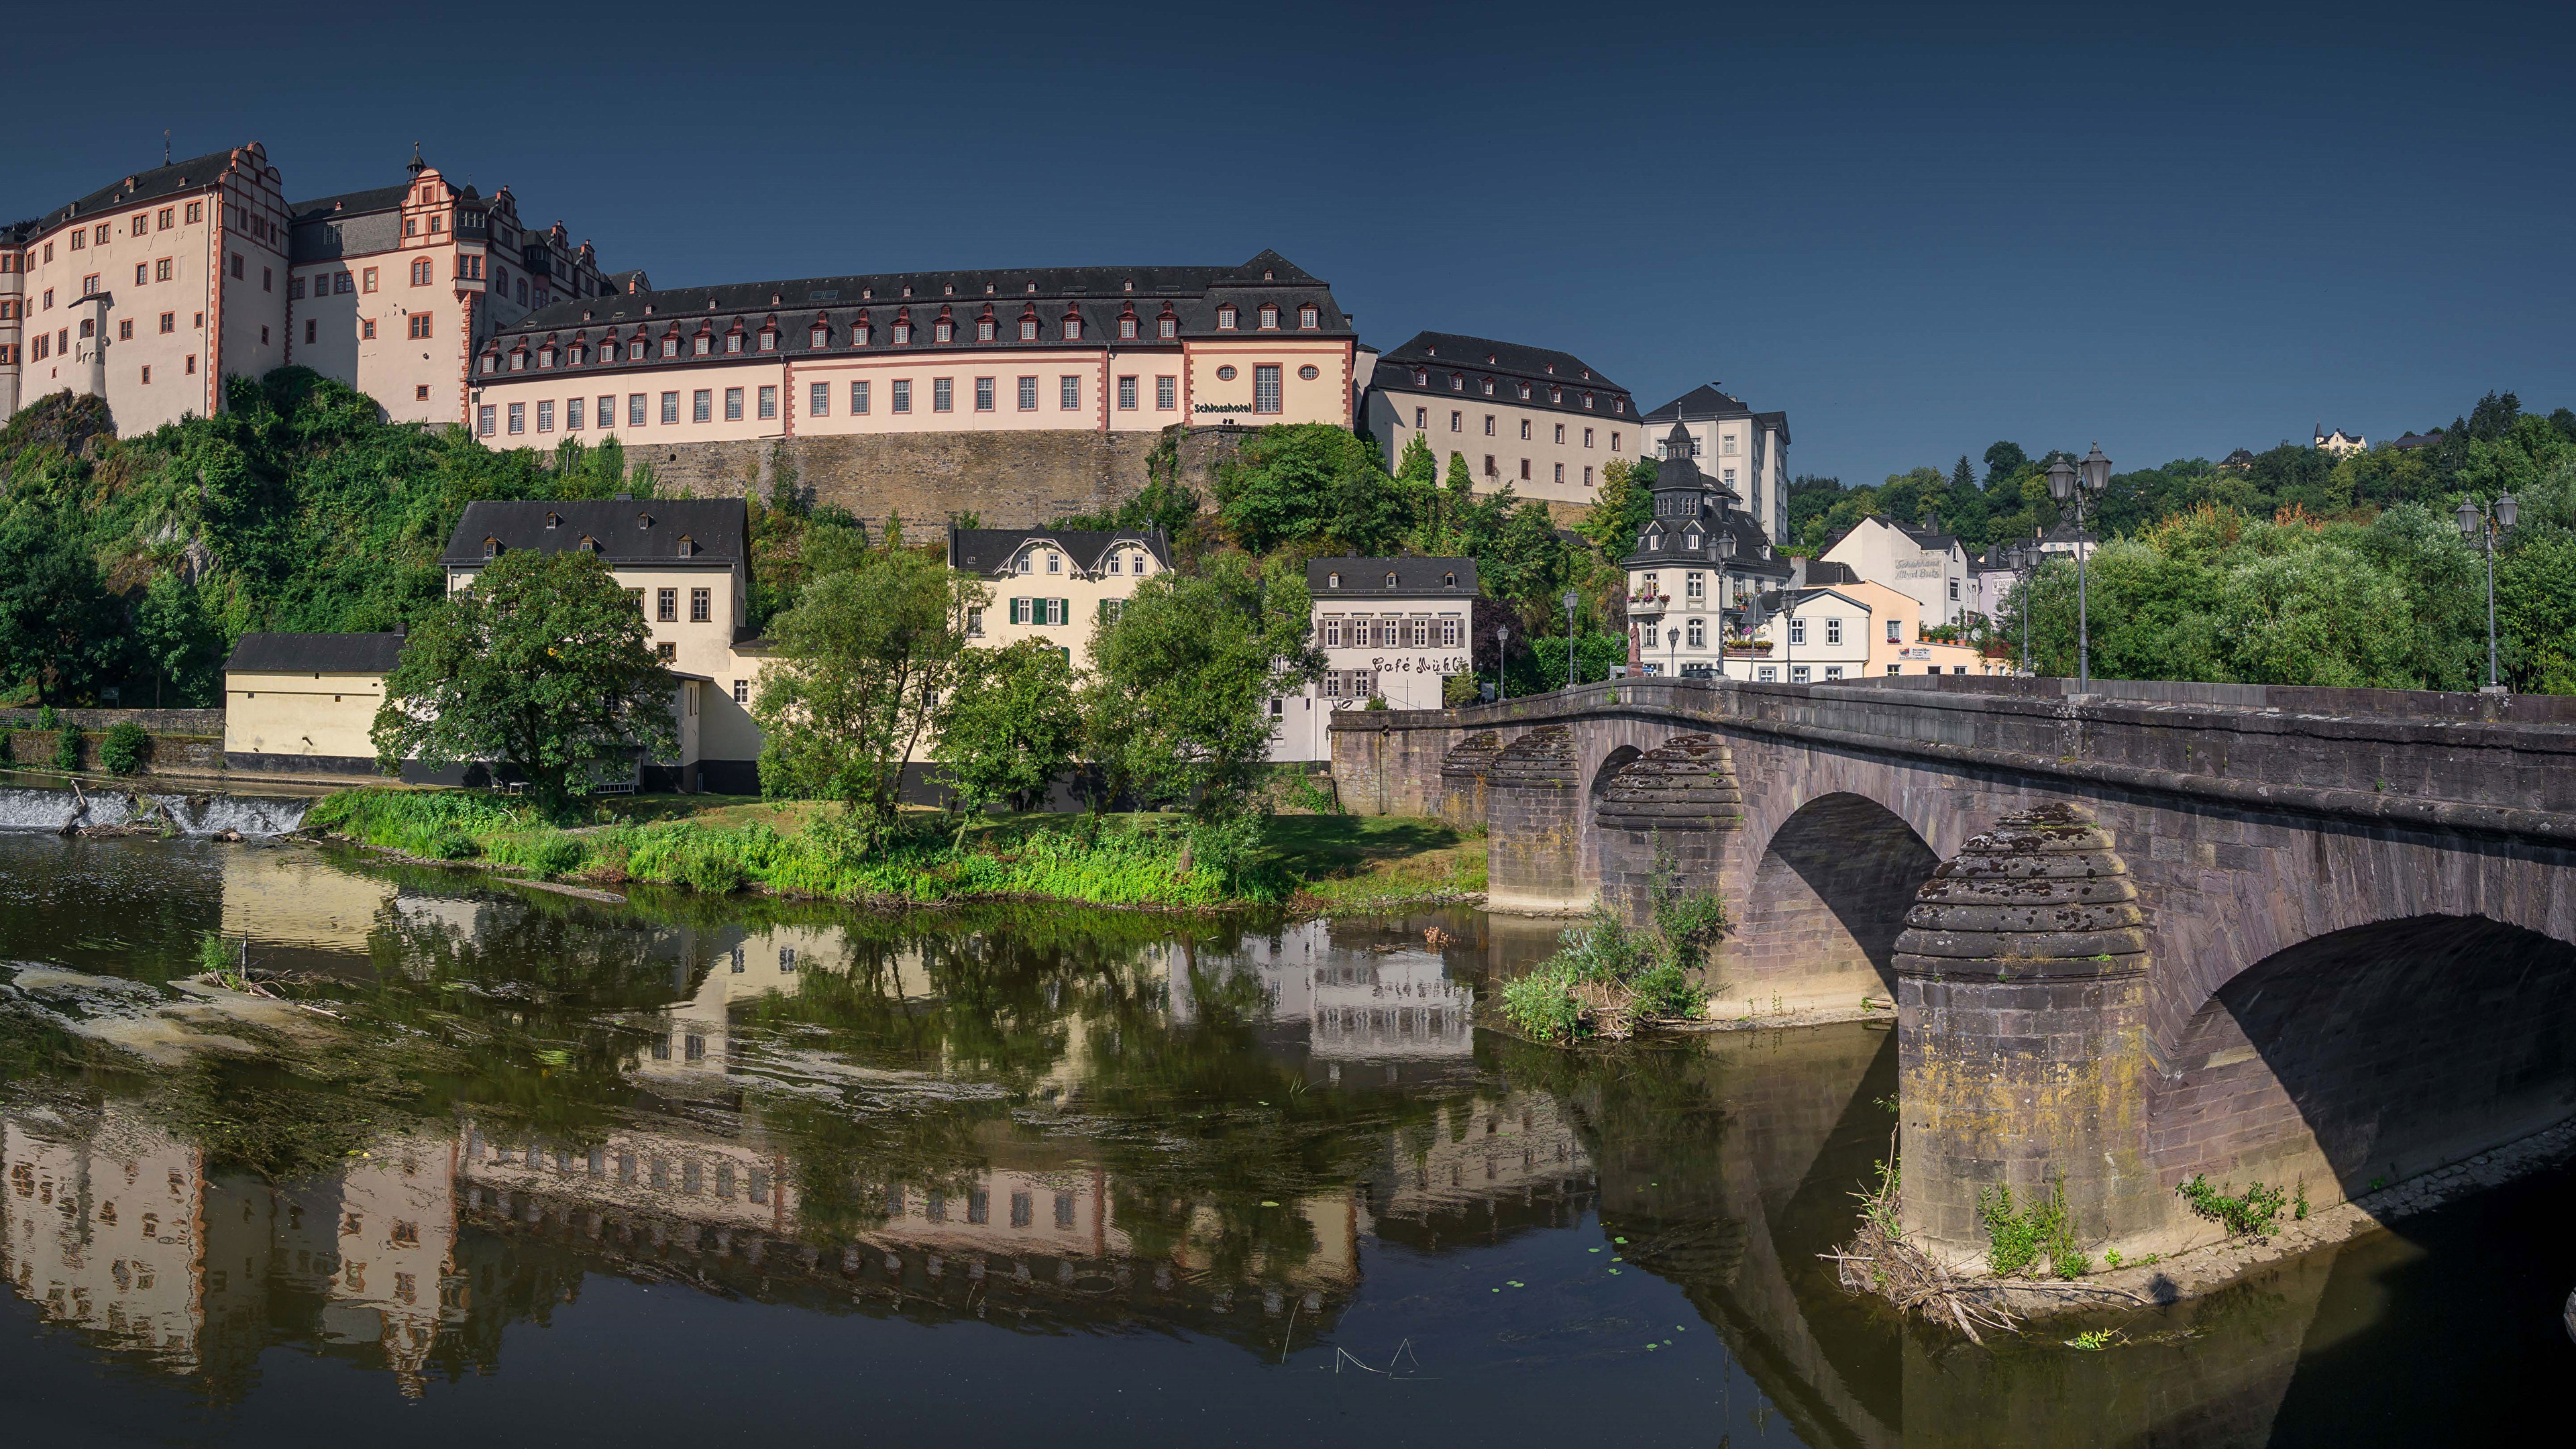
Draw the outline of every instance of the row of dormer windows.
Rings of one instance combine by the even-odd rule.
[[[1535,383],[1520,379],[1512,384],[1519,402],[1533,402],[1537,400]],[[1450,391],[1460,393],[1467,392],[1467,376],[1460,371],[1447,374],[1447,384]],[[1478,379],[1477,390],[1483,397],[1499,396],[1497,380],[1489,376]],[[1546,401],[1551,405],[1565,406],[1566,392],[1562,386],[1548,385]],[[1427,388],[1433,385],[1428,368],[1414,368],[1413,380],[1414,386]],[[1579,393],[1579,405],[1586,410],[1597,410],[1597,397],[1592,391]],[[1610,411],[1618,415],[1625,415],[1625,398],[1613,396],[1610,401]]]

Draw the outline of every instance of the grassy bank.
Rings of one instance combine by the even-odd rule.
[[[831,805],[704,796],[619,798],[598,807],[601,823],[567,828],[543,819],[533,807],[481,792],[363,789],[330,795],[305,816],[305,825],[424,859],[485,863],[547,878],[609,885],[644,880],[719,894],[744,889],[883,905],[937,905],[984,899],[1025,898],[1110,906],[1196,909],[1291,902],[1321,910],[1358,910],[1458,898],[1483,891],[1483,845],[1433,821],[1317,815],[1272,817],[1251,856],[1227,872],[1190,857],[1186,820],[1169,815],[996,816],[976,821],[960,839],[949,820],[926,813],[891,842],[871,849]]]

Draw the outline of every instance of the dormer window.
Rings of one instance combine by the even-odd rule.
[[[765,353],[776,350],[777,339],[778,335],[774,327],[765,327],[759,335],[759,345],[758,350]]]
[[[527,354],[523,351],[514,350],[510,356],[510,370],[515,372],[525,370],[527,363]]]
[[[1397,587],[1397,574],[1391,571],[1385,575],[1385,586],[1390,589]]]
[[[1481,394],[1491,397],[1495,395],[1495,381],[1491,378],[1485,378],[1481,380]]]
[[[1069,311],[1062,321],[1062,332],[1063,340],[1070,342],[1082,340],[1083,324],[1078,314]]]
[[[1463,374],[1453,373],[1450,377],[1450,387],[1453,392],[1464,392],[1464,379]]]
[[[982,342],[992,342],[997,340],[997,320],[989,315],[977,319],[977,341]]]
[[[1446,572],[1443,577],[1443,587],[1453,589],[1457,586],[1455,572]]]
[[[546,516],[545,527],[550,530],[560,528],[562,520],[559,515],[550,511]]]
[[[1217,317],[1218,330],[1237,330],[1238,310],[1230,304],[1219,307]]]
[[[644,360],[647,344],[646,339],[640,334],[630,340],[627,350],[629,360]]]
[[[1274,304],[1263,304],[1258,310],[1258,326],[1260,330],[1277,330],[1280,318],[1279,308]]]
[[[870,322],[862,320],[854,325],[851,338],[851,345],[858,347],[864,347],[870,344],[872,329]]]
[[[1339,589],[1341,581],[1338,572],[1332,572],[1327,575],[1327,587],[1331,589]]]
[[[1319,309],[1312,305],[1304,305],[1299,310],[1299,327],[1304,330],[1313,330],[1319,327],[1320,323]]]
[[[1041,323],[1033,306],[1025,309],[1019,321],[1019,337],[1022,342],[1033,342],[1038,340]]]
[[[1614,398],[1612,408],[1614,415],[1624,415],[1624,399],[1620,398]]]
[[[576,367],[584,365],[586,358],[586,350],[583,346],[576,344],[568,350],[568,365]]]
[[[502,552],[502,546],[497,538],[487,537],[483,542],[483,550],[482,557],[487,562],[497,559]]]
[[[639,530],[649,530],[652,526],[652,517],[648,514],[638,513],[638,524]]]
[[[1582,398],[1582,407],[1587,410],[1592,410],[1595,405],[1595,396],[1587,391]]]
[[[1563,401],[1563,390],[1558,387],[1550,387],[1549,392],[1549,400],[1552,405],[1561,405]]]
[[[945,317],[934,320],[934,342],[943,344],[952,342],[954,338],[954,321]]]
[[[692,339],[692,356],[706,356],[710,354],[713,340],[711,334],[702,330]]]
[[[481,360],[480,372],[487,375],[496,373],[499,369],[499,361],[496,355],[486,354]]]
[[[728,333],[725,340],[725,351],[729,354],[739,354],[743,349],[744,335],[737,325],[735,330]]]
[[[1163,340],[1171,340],[1177,338],[1177,316],[1167,309],[1158,319],[1158,337]]]
[[[599,543],[593,538],[586,535],[578,541],[577,547],[579,551],[590,554],[597,554],[599,550]]]
[[[540,349],[538,356],[538,367],[543,368],[552,368],[556,361],[556,351],[551,345]]]
[[[1517,395],[1519,401],[1531,401],[1533,392],[1532,385],[1526,382],[1517,384]]]
[[[1414,385],[1418,387],[1425,387],[1428,383],[1428,375],[1425,369],[1418,368],[1414,370],[1413,379]]]
[[[901,346],[910,344],[912,328],[908,318],[898,318],[892,329],[892,343]]]
[[[673,335],[667,335],[660,339],[659,354],[664,359],[675,358],[678,354],[678,338]]]
[[[675,550],[677,555],[684,558],[693,556],[696,547],[691,537],[684,535],[678,539]]]
[[[828,345],[829,333],[827,326],[817,324],[811,329],[809,337],[809,346],[814,349],[823,349]]]

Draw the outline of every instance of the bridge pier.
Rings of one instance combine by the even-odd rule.
[[[2016,1211],[2059,1190],[2088,1237],[2123,1239],[2156,1226],[2164,1210],[2144,1154],[2146,942],[2135,886],[2108,836],[2070,806],[2057,803],[2008,818],[1970,841],[1921,888],[1897,948],[1904,1223],[1909,1234],[1965,1257],[1983,1249],[1982,1197],[2008,1187]]]
[[[1601,900],[1630,925],[1642,925],[1650,918],[1652,886],[1659,866],[1670,867],[1674,886],[1692,892],[1724,891],[1722,877],[1734,834],[1742,822],[1742,795],[1736,781],[1731,751],[1711,734],[1682,734],[1630,761],[1612,777],[1594,812]]]
[[[1531,914],[1573,914],[1590,909],[1596,891],[1583,873],[1584,799],[1573,739],[1565,725],[1544,725],[1526,732],[1496,754],[1484,775],[1488,825],[1488,909]]]
[[[1446,752],[1439,764],[1438,818],[1455,827],[1483,827],[1487,821],[1486,774],[1503,747],[1499,733],[1489,730],[1471,734]]]

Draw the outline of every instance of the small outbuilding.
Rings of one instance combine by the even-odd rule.
[[[242,636],[225,665],[225,762],[231,770],[369,776],[378,772],[370,730],[385,696],[385,681],[399,659],[405,636],[387,633],[256,633]]]

